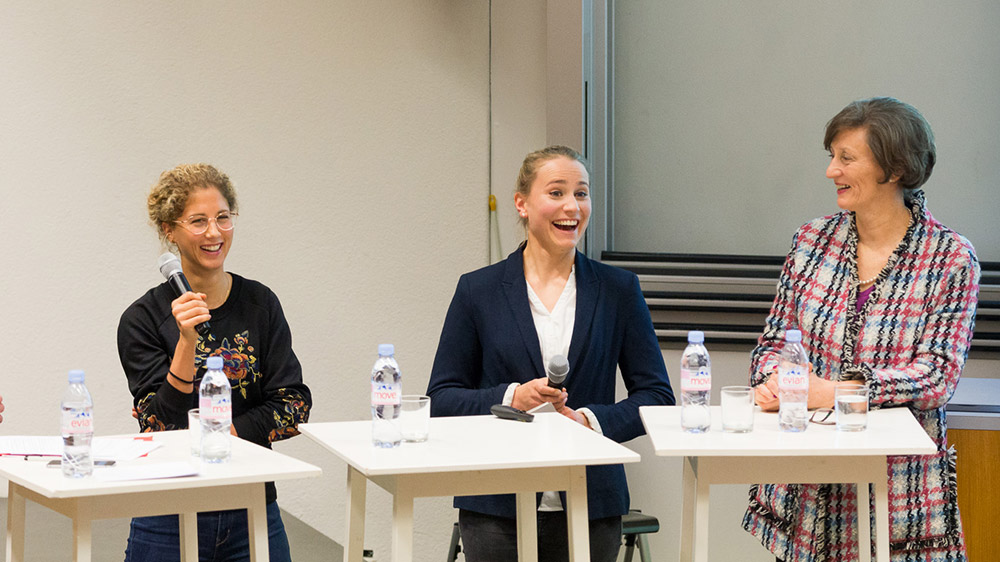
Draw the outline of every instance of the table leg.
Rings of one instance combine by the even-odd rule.
[[[682,515],[680,549],[680,562],[689,562],[693,561],[693,548],[695,524],[695,507],[697,479],[696,471],[697,457],[683,457],[682,462]]]
[[[251,562],[266,562],[270,559],[265,486],[264,484],[253,485],[251,494],[250,506],[247,510],[250,554]]]
[[[860,562],[871,562],[870,547],[871,543],[870,528],[870,514],[869,483],[866,481],[856,483],[857,490],[856,494],[857,508],[858,536],[858,549]]]
[[[72,518],[73,524],[74,562],[91,562],[91,537],[92,521],[88,518],[83,518],[78,515]]]
[[[582,466],[569,467],[570,473],[570,483],[566,492],[567,508],[569,551],[569,559],[574,562],[590,562],[589,543],[589,516],[586,481],[586,467]]]
[[[11,562],[23,562],[24,558],[25,509],[25,497],[19,493],[14,483],[10,482],[8,488],[8,496],[7,500],[8,508],[6,532],[6,561]]]
[[[393,495],[392,555],[393,562],[412,562],[413,556],[412,548],[413,526],[413,508],[414,498],[410,489],[400,484]]]
[[[181,562],[194,562],[199,560],[198,551],[197,512],[187,512],[179,514],[179,534],[181,553]]]
[[[516,496],[517,508],[517,530],[518,562],[537,562],[538,558],[537,547],[537,519],[536,492],[518,492]]]
[[[708,562],[709,509],[709,499],[710,483],[708,479],[703,477],[698,479],[697,474],[697,466],[695,466],[696,488],[696,493],[693,535],[694,533],[694,560],[697,562]]]
[[[889,539],[890,539],[889,522],[887,462],[885,458],[881,458],[879,463],[880,467],[880,477],[876,477],[874,484],[876,516],[876,558],[878,562],[889,562],[890,558]]]
[[[344,562],[362,562],[363,547],[365,531],[366,491],[367,481],[364,475],[349,465],[347,469],[346,534],[344,542]]]

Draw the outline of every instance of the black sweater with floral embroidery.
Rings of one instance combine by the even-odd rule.
[[[301,366],[292,349],[290,330],[276,295],[261,283],[231,273],[233,281],[229,296],[223,305],[211,311],[211,332],[208,338],[199,337],[195,357],[196,381],[204,376],[206,357],[219,355],[224,358],[224,370],[232,386],[232,408],[233,424],[240,438],[268,447],[270,442],[298,435],[297,424],[306,422],[311,408],[311,393],[302,380]],[[118,330],[118,352],[129,384],[141,431],[146,432],[187,428],[187,410],[198,406],[198,393],[184,394],[167,382],[167,374],[180,333],[170,310],[174,294],[167,282],[151,289],[126,309],[121,318]]]

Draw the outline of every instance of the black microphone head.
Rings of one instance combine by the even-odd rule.
[[[178,296],[191,289],[184,275],[180,260],[173,253],[167,252],[158,257],[158,267],[161,273]],[[207,338],[210,332],[210,323],[208,321],[198,324],[195,328],[199,335]]]
[[[567,358],[560,354],[552,357],[550,360],[546,370],[550,382],[557,384],[561,384],[565,379],[569,371],[569,366]]]
[[[164,278],[169,278],[173,275],[179,273],[183,273],[180,260],[171,252],[167,252],[158,257],[157,264],[159,269]]]

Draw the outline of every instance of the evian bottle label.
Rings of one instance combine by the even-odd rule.
[[[703,366],[696,370],[686,369],[681,369],[681,389],[686,392],[693,391],[707,391],[711,389],[711,375],[710,368]]]
[[[789,364],[778,367],[778,378],[779,388],[783,390],[797,390],[808,391],[808,377],[807,372],[802,365],[794,364]]]
[[[390,405],[395,406],[401,404],[400,384],[391,384],[372,382],[372,386],[371,403],[373,406],[378,405]]]
[[[62,422],[63,432],[67,434],[90,433],[93,431],[93,425],[92,414],[82,409],[77,410],[64,410],[62,413]]]

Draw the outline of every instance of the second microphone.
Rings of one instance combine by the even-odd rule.
[[[552,357],[546,367],[546,372],[549,387],[561,390],[563,387],[569,371],[569,364],[567,358],[560,354]]]

